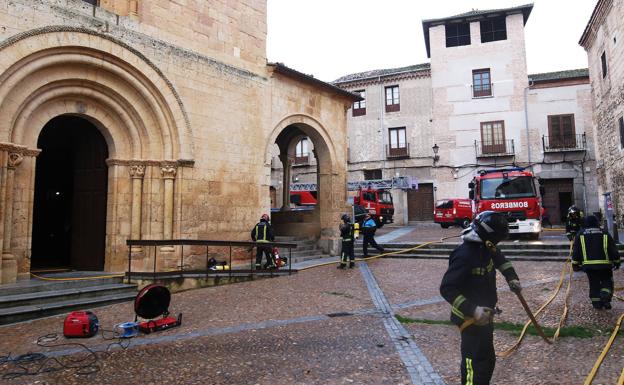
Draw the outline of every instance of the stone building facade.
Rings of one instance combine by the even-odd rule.
[[[423,21],[424,37],[431,62],[402,68],[378,70],[344,76],[333,83],[355,93],[361,92],[366,99],[364,110],[357,101],[348,114],[349,140],[349,179],[362,179],[375,168],[379,177],[408,176],[418,185],[418,190],[393,190],[397,223],[432,220],[433,201],[443,198],[468,198],[468,184],[479,169],[512,165],[532,168],[546,188],[544,203],[555,223],[559,223],[564,212],[573,203],[591,212],[598,210],[595,170],[594,138],[591,120],[590,86],[586,69],[539,74],[527,74],[524,36],[524,29],[533,5],[486,11],[474,11],[446,18]],[[387,91],[397,87],[400,99],[398,108],[389,105]],[[397,129],[405,128],[405,141],[390,142]]]
[[[127,239],[197,239],[248,240],[250,229],[270,206],[271,149],[276,143],[286,161],[291,143],[303,135],[313,141],[318,159],[320,204],[309,227],[327,252],[336,252],[338,214],[345,209],[347,141],[345,111],[358,97],[279,64],[266,64],[266,0],[188,2],[172,0],[121,0],[81,1],[0,0],[0,226],[1,269],[2,284],[28,277],[31,267],[63,266],[90,270],[125,271],[128,260]],[[180,249],[163,247],[157,251],[159,269],[175,269]],[[150,257],[145,250],[134,250],[133,269],[143,270]],[[290,221],[287,212],[280,221]]]
[[[601,198],[601,208],[605,210],[603,197],[606,193],[611,196],[616,216],[620,222],[624,206],[624,166],[622,161],[624,154],[624,0],[599,0],[591,16],[579,43],[587,52],[589,67],[589,76],[591,80],[591,101],[593,108],[593,124],[595,128],[595,141],[597,145],[596,149],[599,159],[597,168],[598,176],[598,192]]]

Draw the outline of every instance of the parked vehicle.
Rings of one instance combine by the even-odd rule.
[[[391,191],[384,189],[367,188],[357,187],[356,194],[353,198],[353,204],[361,206],[370,213],[380,229],[384,224],[393,222],[394,209]],[[306,206],[311,207],[317,204],[317,197],[316,184],[291,184],[290,198],[290,202],[298,206]]]
[[[473,217],[472,206],[472,202],[470,199],[451,198],[447,199],[442,199],[437,201],[434,210],[434,222],[440,224],[442,228],[447,228],[453,225],[457,225],[466,228],[470,225]]]
[[[526,234],[532,239],[538,239],[541,231],[541,204],[536,182],[537,181],[532,172],[519,168],[507,168],[504,169],[480,170],[473,180],[469,185],[469,197],[473,199],[474,215],[484,211],[491,210],[503,213],[507,216],[510,234]]]

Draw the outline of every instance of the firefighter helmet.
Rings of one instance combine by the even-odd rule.
[[[349,215],[345,214],[342,214],[341,219],[342,221],[346,222],[350,222],[350,218]]]
[[[580,210],[574,205],[573,205],[569,207],[567,215],[569,219],[576,219],[580,217]]]
[[[262,214],[261,219],[261,221],[267,221],[267,222],[269,221],[269,217],[268,214],[264,213],[266,214]]]
[[[484,211],[477,215],[477,217],[472,222],[471,227],[479,236],[484,242],[490,242],[495,245],[508,237],[509,232],[507,219],[503,214],[493,211]]]

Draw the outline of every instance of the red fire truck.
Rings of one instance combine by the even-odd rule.
[[[356,195],[353,198],[353,204],[362,206],[370,213],[372,218],[376,221],[378,227],[382,227],[384,224],[393,222],[394,209],[391,192],[387,189],[383,189],[370,187],[363,187],[356,182],[350,182],[348,186],[349,191],[355,191]],[[290,202],[298,206],[313,206],[317,204],[317,197],[316,184],[310,183],[290,184]],[[369,184],[370,180],[365,182]]]
[[[503,169],[480,170],[469,185],[469,196],[473,201],[473,208],[475,216],[480,212],[490,210],[504,213],[508,218],[510,234],[526,234],[532,239],[538,239],[541,231],[541,205],[536,180],[533,173],[521,168],[507,168]]]

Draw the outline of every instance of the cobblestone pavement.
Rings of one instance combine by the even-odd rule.
[[[455,326],[418,323],[399,324],[394,314],[415,319],[448,320],[450,308],[439,296],[438,287],[448,262],[436,260],[381,259],[358,264],[356,269],[339,270],[332,266],[319,267],[288,276],[173,294],[171,312],[184,314],[183,325],[178,328],[133,339],[126,351],[114,346],[108,355],[100,354],[99,371],[88,375],[79,375],[69,370],[11,379],[0,379],[0,384],[105,384],[110,385],[131,384],[405,384],[436,383],[457,384],[459,380],[459,336]],[[624,312],[624,302],[615,302],[611,312],[592,310],[587,297],[587,279],[581,272],[571,279],[570,314],[567,324],[587,327],[597,334],[591,338],[564,337],[551,347],[531,335],[511,357],[498,360],[492,384],[581,384],[605,343],[618,315]],[[43,350],[35,344],[38,336],[49,333],[61,333],[63,316],[49,318],[0,328],[0,356]],[[525,286],[524,294],[534,310],[552,294],[563,267],[561,262],[515,262],[515,266]],[[624,359],[624,350],[621,336],[616,341],[594,384],[616,384]],[[499,281],[499,307],[504,311],[496,320],[523,324],[527,317],[501,277]],[[133,319],[132,304],[127,303],[95,309],[102,325],[106,327]],[[566,280],[560,294],[540,319],[545,326],[556,326],[562,310]],[[497,329],[495,337],[497,352],[512,346],[517,336]],[[98,350],[105,350],[109,343],[99,336],[79,341],[60,338],[59,342],[82,342]],[[76,349],[71,345],[48,349],[63,361]],[[624,274],[620,270],[615,274],[616,287],[624,286]],[[6,373],[10,366],[0,363],[0,373]]]

